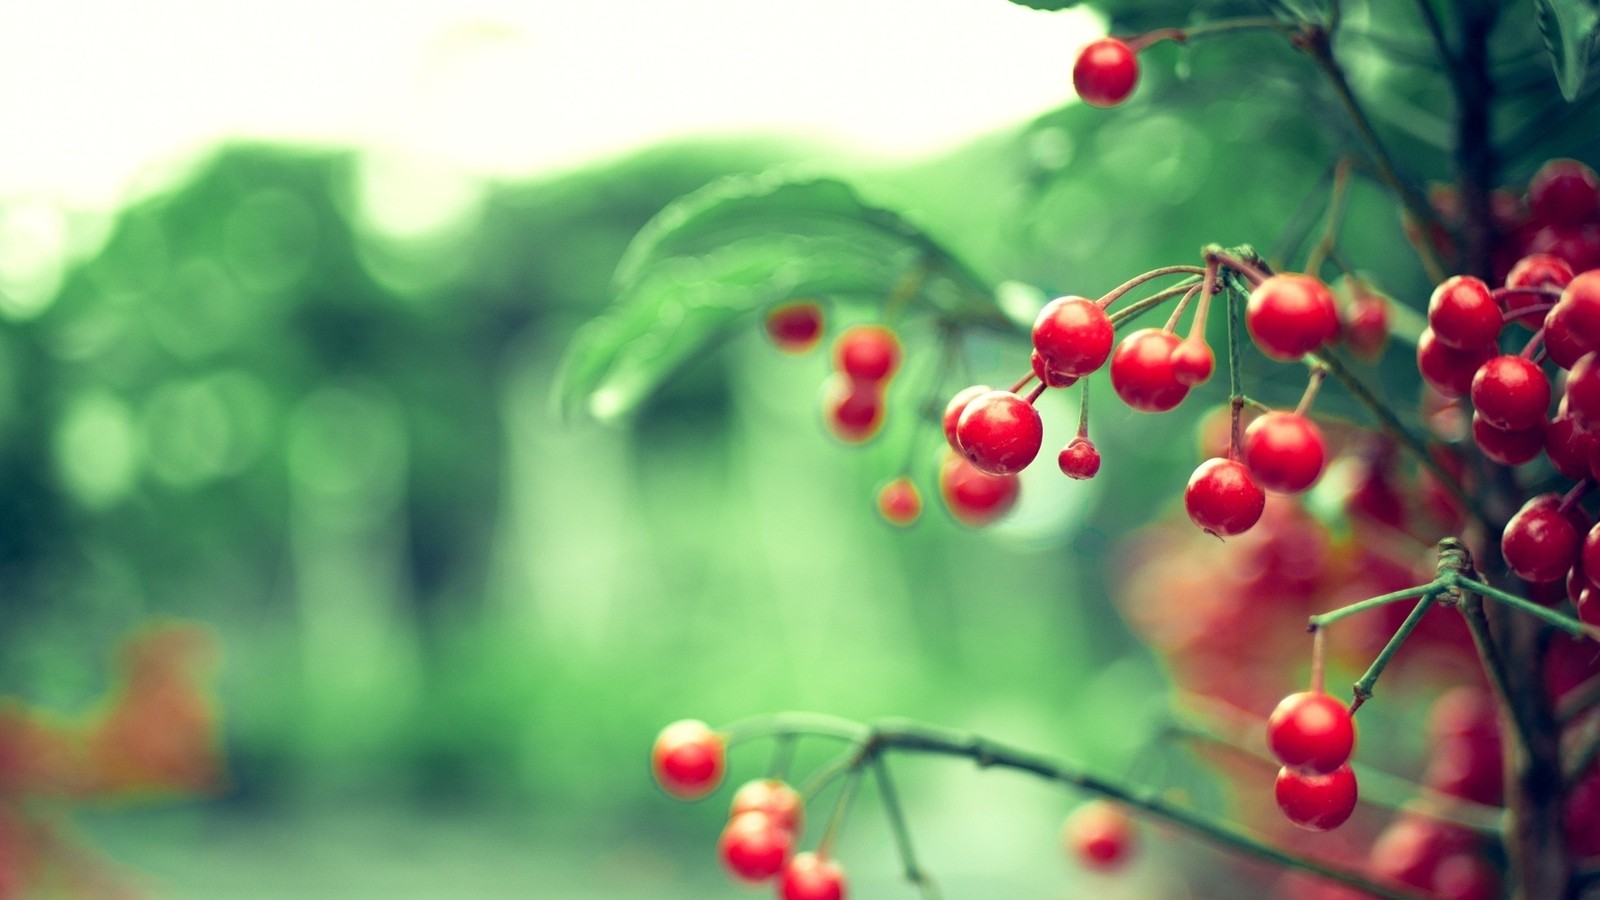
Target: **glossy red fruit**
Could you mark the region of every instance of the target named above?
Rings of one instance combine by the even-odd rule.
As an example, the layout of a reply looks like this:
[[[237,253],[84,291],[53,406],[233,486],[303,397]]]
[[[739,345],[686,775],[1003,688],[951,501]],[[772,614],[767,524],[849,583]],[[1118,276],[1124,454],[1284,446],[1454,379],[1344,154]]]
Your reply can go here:
[[[719,838],[718,851],[724,867],[737,878],[746,882],[757,883],[772,878],[782,871],[790,856],[794,843],[794,832],[781,826],[769,813],[758,811],[747,811],[731,817]]]
[[[1544,223],[1558,225],[1577,225],[1594,218],[1600,211],[1600,180],[1592,169],[1581,162],[1570,159],[1554,159],[1543,164],[1530,181],[1527,191],[1530,211],[1535,219]]]
[[[1207,532],[1220,537],[1239,534],[1249,529],[1259,520],[1265,505],[1265,493],[1255,482],[1244,464],[1224,458],[1213,458],[1202,463],[1191,476],[1185,491],[1184,502],[1191,521]]]
[[[961,456],[953,455],[946,459],[940,470],[940,482],[941,494],[949,511],[960,523],[973,527],[986,525],[1001,517],[1013,507],[1018,497],[1020,482],[1016,475],[990,475],[982,472]]]
[[[823,315],[821,307],[813,301],[799,301],[776,306],[768,313],[765,324],[768,335],[778,349],[789,354],[800,354],[810,351],[819,343],[823,333]]]
[[[1252,292],[1246,305],[1246,327],[1257,346],[1270,358],[1283,361],[1293,361],[1335,339],[1340,331],[1338,313],[1332,294],[1321,281],[1311,276],[1291,273],[1271,276],[1260,283]]]
[[[1051,370],[1046,362],[1036,349],[1030,353],[1030,364],[1035,376],[1043,384],[1050,388],[1062,388],[1069,387],[1077,382],[1078,377]]]
[[[1564,369],[1569,369],[1585,354],[1591,351],[1596,346],[1574,328],[1574,323],[1580,308],[1573,304],[1559,302],[1544,315],[1544,347],[1549,359]]]
[[[957,423],[957,442],[963,455],[979,470],[991,475],[1007,475],[1019,472],[1032,462],[1041,447],[1043,434],[1042,420],[1037,411],[1027,400],[1010,392],[997,390],[980,395],[966,405]]]
[[[836,367],[842,373],[855,381],[872,384],[879,384],[890,379],[898,367],[901,357],[901,350],[898,338],[892,330],[880,325],[859,325],[846,330],[836,341],[834,350]]]
[[[1134,849],[1135,835],[1133,823],[1125,810],[1109,801],[1096,799],[1083,803],[1065,821],[1061,832],[1064,848],[1090,870],[1110,871],[1121,867],[1128,859]]]
[[[1548,344],[1551,339],[1550,331],[1565,331],[1566,335],[1555,335],[1559,343],[1563,340],[1581,348],[1583,352],[1600,349],[1600,270],[1578,271],[1566,286],[1546,322]]]
[[[1527,581],[1541,583],[1559,581],[1578,557],[1580,546],[1580,535],[1570,519],[1558,510],[1560,497],[1552,492],[1531,498],[1512,518],[1506,526],[1501,539],[1502,557],[1515,574]]]
[[[1431,296],[1428,308],[1428,323],[1439,341],[1458,350],[1469,350],[1493,343],[1500,332],[1503,322],[1502,313],[1489,288],[1483,281],[1471,276],[1454,276],[1440,283]]]
[[[804,815],[804,804],[799,792],[783,781],[771,778],[764,778],[747,782],[736,791],[730,806],[729,820],[745,812],[758,811],[766,813],[777,827],[784,828],[797,834],[801,831]]]
[[[960,451],[956,431],[960,416],[970,401],[994,389],[986,385],[975,385],[963,389],[951,398],[946,406],[942,417],[943,429],[948,444],[952,450]]]
[[[1364,288],[1353,288],[1353,298],[1342,314],[1342,340],[1351,353],[1363,359],[1374,360],[1381,357],[1390,331],[1390,317],[1387,300],[1381,295]]]
[[[1304,492],[1315,483],[1323,471],[1326,455],[1326,444],[1319,428],[1307,417],[1291,412],[1274,411],[1265,414],[1252,421],[1245,431],[1243,442],[1244,458],[1254,480],[1266,491],[1290,494]]]
[[[833,860],[823,858],[812,852],[803,852],[794,856],[784,869],[779,888],[779,897],[783,900],[845,900],[847,887],[842,870]]]
[[[1050,301],[1038,314],[1032,328],[1033,345],[1049,370],[1067,376],[1081,377],[1097,370],[1105,364],[1111,352],[1114,339],[1113,328],[1108,316],[1098,304],[1083,297],[1067,296]]]
[[[1139,67],[1135,52],[1124,41],[1108,37],[1089,43],[1078,55],[1073,68],[1073,84],[1080,98],[1089,105],[1106,108],[1122,104],[1133,91],[1138,81]]]
[[[1600,227],[1593,223],[1585,223],[1577,225],[1546,225],[1535,229],[1529,234],[1521,249],[1526,253],[1547,253],[1561,258],[1579,272],[1600,266]]]
[[[1161,412],[1175,408],[1188,393],[1189,387],[1178,380],[1173,369],[1172,355],[1180,341],[1174,334],[1147,327],[1128,334],[1115,348],[1110,363],[1110,375],[1115,392],[1131,408],[1145,412]]]
[[[705,796],[719,785],[726,772],[726,745],[723,736],[713,731],[704,722],[697,720],[680,720],[669,725],[660,732],[652,747],[652,771],[657,782],[666,792],[679,799],[690,800]]]
[[[1343,702],[1323,692],[1298,692],[1285,697],[1276,707],[1269,718],[1267,728],[1268,745],[1274,755],[1284,766],[1307,773],[1327,774],[1344,765],[1349,759],[1355,744],[1355,729],[1352,717]]]
[[[1573,268],[1565,260],[1552,254],[1534,253],[1521,258],[1511,269],[1505,279],[1505,287],[1513,290],[1501,299],[1506,312],[1512,312],[1529,307],[1550,305],[1555,302],[1556,297],[1532,291],[1519,292],[1514,289],[1547,288],[1563,289],[1574,276]],[[1543,324],[1544,312],[1519,316],[1516,323],[1534,331]]]
[[[1588,352],[1572,365],[1565,387],[1565,409],[1583,428],[1600,428],[1600,352]]]
[[[1275,798],[1280,809],[1291,822],[1300,827],[1314,831],[1325,831],[1344,824],[1355,808],[1358,792],[1356,779],[1349,765],[1344,765],[1327,774],[1306,774],[1287,767],[1280,769],[1275,785]]]
[[[922,509],[922,501],[920,493],[913,482],[909,478],[899,477],[883,485],[877,496],[877,504],[880,515],[891,524],[904,527],[914,524],[920,517]]]
[[[1093,443],[1085,437],[1074,437],[1058,454],[1058,465],[1062,473],[1073,479],[1086,480],[1094,477],[1099,470],[1101,463],[1100,453]]]
[[[1440,394],[1448,398],[1458,398],[1469,394],[1472,380],[1480,366],[1498,354],[1497,348],[1490,343],[1472,350],[1460,350],[1444,344],[1431,329],[1424,329],[1420,334],[1417,345],[1417,362],[1419,371],[1425,381]]]
[[[1541,368],[1530,360],[1514,355],[1500,355],[1486,362],[1477,371],[1470,386],[1470,396],[1477,413],[1492,424],[1502,429],[1513,430],[1530,428],[1545,423],[1551,397],[1550,381]]]
[[[880,384],[860,381],[837,375],[828,380],[824,389],[824,413],[828,428],[842,441],[853,444],[862,443],[875,436],[883,424],[885,413],[885,400]]]
[[[1521,465],[1537,458],[1546,449],[1546,432],[1542,423],[1526,429],[1500,429],[1475,412],[1471,421],[1471,431],[1475,443],[1483,454],[1492,461],[1509,466]]]
[[[1215,359],[1212,349],[1203,341],[1189,339],[1183,341],[1174,349],[1171,361],[1173,373],[1176,380],[1186,386],[1193,387],[1205,383],[1215,371]]]

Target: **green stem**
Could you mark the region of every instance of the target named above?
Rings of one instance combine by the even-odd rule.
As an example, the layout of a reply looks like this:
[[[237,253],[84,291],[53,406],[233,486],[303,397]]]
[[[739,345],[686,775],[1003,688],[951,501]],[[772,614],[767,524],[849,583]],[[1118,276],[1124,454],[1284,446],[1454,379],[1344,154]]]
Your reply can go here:
[[[730,748],[744,742],[770,736],[786,736],[800,734],[826,736],[848,741],[863,741],[867,735],[867,729],[858,723],[841,717],[815,713],[787,712],[747,717],[716,730],[727,736],[726,744]]]
[[[1114,327],[1158,305],[1166,300],[1185,292],[1198,282],[1198,278],[1191,278],[1163,290],[1144,299],[1131,304],[1109,315],[1110,320]]]
[[[1424,616],[1432,607],[1440,592],[1437,587],[1425,593],[1386,644],[1364,674],[1353,686],[1352,714],[1373,695],[1373,689],[1382,672]]]
[[[1311,616],[1308,621],[1308,631],[1315,631],[1342,619],[1349,617],[1379,606],[1417,596],[1440,589],[1443,585],[1437,580],[1427,584],[1416,586],[1354,603],[1322,614]]]
[[[1453,579],[1455,583],[1468,590],[1499,602],[1542,620],[1574,636],[1600,640],[1600,630],[1571,617],[1486,584],[1458,575]]]
[[[858,763],[850,766],[843,786],[831,816],[819,841],[817,855],[823,858],[829,858],[833,844],[842,829],[859,786],[861,771]]]
[[[1558,722],[1563,724],[1568,723],[1600,703],[1600,674],[1589,678],[1562,696],[1557,703],[1556,711]]]
[[[1470,632],[1493,691],[1497,696],[1500,709],[1509,711],[1523,755],[1527,752],[1535,726],[1514,698],[1510,680],[1504,666],[1503,658],[1490,630],[1483,608],[1481,595],[1469,592],[1463,595],[1458,605]]]
[[[1102,309],[1106,309],[1116,300],[1132,289],[1148,281],[1168,275],[1177,274],[1184,274],[1195,276],[1201,274],[1202,270],[1198,267],[1191,265],[1173,265],[1159,268],[1142,273],[1121,284],[1103,296],[1096,302]]]
[[[936,886],[918,863],[910,838],[909,831],[902,808],[885,759],[881,756],[873,760],[873,769],[876,777],[881,800],[904,870],[905,879],[918,888],[924,900],[937,900],[939,893]]]

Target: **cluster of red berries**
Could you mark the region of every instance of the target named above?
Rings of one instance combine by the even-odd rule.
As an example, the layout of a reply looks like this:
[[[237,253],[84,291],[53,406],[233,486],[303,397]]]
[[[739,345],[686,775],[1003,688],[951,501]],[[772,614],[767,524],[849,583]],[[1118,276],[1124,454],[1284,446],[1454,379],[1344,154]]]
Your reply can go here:
[[[747,782],[735,792],[728,819],[717,845],[722,864],[734,878],[751,885],[775,880],[779,900],[844,900],[847,885],[841,867],[821,852],[794,852],[804,823],[804,803],[800,794],[782,780],[767,778]],[[700,799],[716,789],[726,774],[726,739],[699,720],[682,720],[669,725],[658,735],[652,751],[652,771],[658,784],[670,795],[685,800]]]
[[[1547,254],[1560,258],[1577,272],[1600,266],[1600,178],[1588,165],[1573,159],[1552,159],[1543,164],[1520,194],[1510,189],[1498,189],[1489,194],[1491,220],[1497,234],[1492,249],[1492,269],[1497,280],[1504,280],[1515,262],[1532,254]],[[1461,227],[1464,218],[1461,200],[1453,188],[1440,185],[1431,190],[1430,201],[1443,222],[1429,234],[1430,242],[1445,257],[1455,257],[1457,247],[1448,229]]]
[[[1291,694],[1279,703],[1267,721],[1268,747],[1282,765],[1275,784],[1275,799],[1287,818],[1296,825],[1314,831],[1328,830],[1344,823],[1353,812],[1357,799],[1357,780],[1348,763],[1356,742],[1353,718],[1344,703],[1318,690]]]

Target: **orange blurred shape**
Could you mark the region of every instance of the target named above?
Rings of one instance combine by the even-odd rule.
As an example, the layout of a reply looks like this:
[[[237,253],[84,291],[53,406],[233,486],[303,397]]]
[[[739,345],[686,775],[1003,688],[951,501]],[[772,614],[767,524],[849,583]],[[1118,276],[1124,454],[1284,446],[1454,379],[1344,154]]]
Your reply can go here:
[[[208,685],[218,658],[217,640],[207,628],[190,624],[163,624],[129,637],[118,654],[118,678],[102,711],[86,723],[87,787],[97,794],[123,791],[204,792],[218,788],[223,774],[218,739],[219,712]]]

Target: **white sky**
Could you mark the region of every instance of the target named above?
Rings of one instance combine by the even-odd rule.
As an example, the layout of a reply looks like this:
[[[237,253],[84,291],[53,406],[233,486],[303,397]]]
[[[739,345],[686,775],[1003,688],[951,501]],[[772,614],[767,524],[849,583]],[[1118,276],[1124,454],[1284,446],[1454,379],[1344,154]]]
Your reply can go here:
[[[98,207],[114,200],[141,170],[234,135],[388,147],[479,173],[529,174],[683,133],[763,130],[819,135],[885,154],[924,154],[1057,105],[1070,97],[1073,55],[1101,28],[1088,14],[1036,12],[1002,0],[390,0],[135,0],[0,0],[0,199],[24,197]]]

